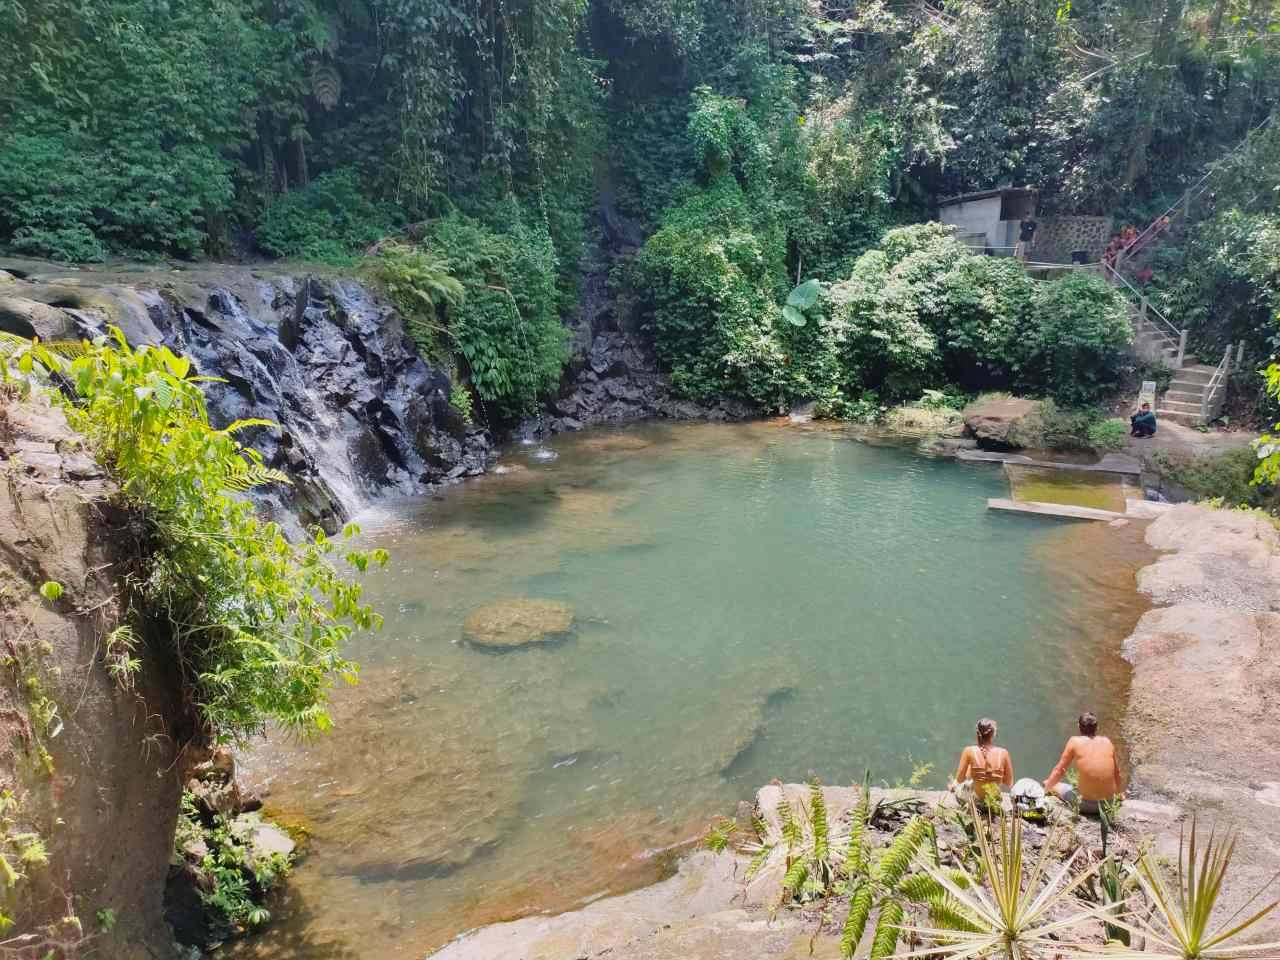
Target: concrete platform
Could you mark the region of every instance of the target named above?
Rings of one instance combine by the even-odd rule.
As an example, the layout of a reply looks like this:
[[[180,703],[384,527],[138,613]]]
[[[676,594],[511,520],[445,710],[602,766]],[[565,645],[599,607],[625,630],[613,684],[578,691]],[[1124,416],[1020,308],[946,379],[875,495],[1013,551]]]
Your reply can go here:
[[[987,505],[989,509],[1011,512],[1026,513],[1063,518],[1102,521],[1127,520],[1134,518],[1125,513],[1078,506],[1032,501],[1020,501],[998,498],[988,498]]]
[[[1107,454],[1095,464],[1085,464],[1057,461],[1038,460],[1024,454],[1009,452],[978,450],[959,450],[955,455],[958,461],[1004,463],[1023,466],[1081,472],[1106,473],[1137,477],[1143,472],[1141,462],[1135,458],[1122,454]]]

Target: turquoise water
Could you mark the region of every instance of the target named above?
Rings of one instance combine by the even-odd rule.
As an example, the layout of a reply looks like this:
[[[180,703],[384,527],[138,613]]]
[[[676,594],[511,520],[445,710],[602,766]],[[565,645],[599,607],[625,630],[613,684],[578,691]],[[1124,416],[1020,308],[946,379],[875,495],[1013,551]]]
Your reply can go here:
[[[369,581],[369,596],[386,614],[385,632],[357,644],[365,680],[335,697],[336,733],[313,744],[268,744],[249,765],[271,808],[308,828],[315,838],[278,925],[251,950],[308,957],[419,956],[473,924],[572,904],[652,879],[669,866],[665,849],[683,842],[773,777],[850,782],[869,769],[876,780],[895,782],[932,763],[926,785],[943,786],[979,715],[995,717],[1019,775],[1046,776],[1079,709],[1093,707],[1113,733],[1127,678],[1118,647],[1140,613],[1132,576],[1145,554],[1134,531],[987,512],[985,498],[1009,494],[999,467],[923,458],[904,448],[875,446],[842,431],[754,425],[654,425],[555,439],[558,459],[544,464],[519,447],[502,460],[507,471],[365,523],[366,538],[392,551],[392,566]],[[497,598],[561,600],[575,610],[575,631],[563,644],[495,654],[460,643],[466,613]]]

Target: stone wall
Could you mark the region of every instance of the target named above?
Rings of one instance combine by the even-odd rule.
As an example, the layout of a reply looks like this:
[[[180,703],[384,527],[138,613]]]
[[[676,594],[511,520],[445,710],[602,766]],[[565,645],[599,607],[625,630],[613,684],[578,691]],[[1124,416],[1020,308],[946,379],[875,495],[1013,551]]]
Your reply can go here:
[[[1112,231],[1112,219],[1108,217],[1082,216],[1057,216],[1039,218],[1032,259],[1042,262],[1057,263],[1070,263],[1072,251],[1083,250],[1088,252],[1089,262],[1096,262],[1101,260]]]

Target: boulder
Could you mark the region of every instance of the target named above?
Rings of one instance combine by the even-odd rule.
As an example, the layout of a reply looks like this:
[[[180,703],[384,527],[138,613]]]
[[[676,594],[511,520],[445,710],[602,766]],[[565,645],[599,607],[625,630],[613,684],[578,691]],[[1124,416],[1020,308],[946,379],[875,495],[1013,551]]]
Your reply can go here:
[[[27,338],[38,337],[43,341],[73,339],[79,338],[72,318],[62,310],[38,301],[14,295],[0,295],[0,330]],[[15,285],[11,283],[0,288],[10,290]]]
[[[979,446],[989,449],[1018,449],[1039,444],[1043,431],[1041,404],[1034,400],[1009,396],[994,395],[981,398],[968,406],[963,413],[966,432],[978,442]]]
[[[522,598],[495,602],[476,609],[466,617],[463,627],[463,640],[475,647],[494,650],[507,650],[534,644],[554,643],[566,638],[573,621],[572,607],[556,601]]]

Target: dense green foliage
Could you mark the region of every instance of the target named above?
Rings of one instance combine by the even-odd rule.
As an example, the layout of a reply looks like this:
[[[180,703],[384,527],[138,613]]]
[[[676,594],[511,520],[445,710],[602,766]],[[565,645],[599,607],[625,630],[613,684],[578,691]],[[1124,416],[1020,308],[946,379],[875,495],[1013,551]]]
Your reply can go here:
[[[1091,402],[1114,388],[1132,332],[1119,296],[1100,279],[1069,273],[1045,284],[1029,280],[1017,262],[975,255],[953,238],[951,228],[936,223],[895,229],[856,260],[848,277],[832,285],[815,308],[798,314],[779,303],[789,285],[781,265],[781,238],[752,227],[751,207],[737,181],[726,176],[715,186],[676,209],[648,242],[637,259],[638,284],[648,291],[655,341],[677,387],[698,398],[725,392],[739,395],[772,409],[798,400],[820,398],[834,413],[847,408],[868,390],[888,399],[915,398],[937,383],[955,383],[966,389],[1007,385],[1074,404]]]
[[[1280,132],[1263,124],[1280,93],[1278,0],[1162,0],[1158,3],[960,0],[915,5],[767,0],[108,0],[0,0],[0,107],[8,134],[0,144],[0,243],[20,252],[72,260],[241,253],[350,263],[387,234],[448,262],[468,294],[429,340],[496,416],[518,415],[554,384],[563,349],[550,317],[570,312],[597,196],[612,238],[625,247],[651,237],[621,286],[681,391],[699,399],[727,391],[767,408],[808,396],[837,413],[875,392],[908,397],[927,387],[1030,389],[1079,403],[1113,385],[1118,372],[1101,291],[1089,297],[1089,330],[1067,348],[1051,337],[1081,318],[1068,287],[1037,293],[1011,264],[974,260],[940,241],[908,258],[879,244],[889,228],[926,220],[939,197],[1012,183],[1037,186],[1041,213],[1105,214],[1143,227],[1213,169],[1197,204],[1149,252],[1152,292],[1205,357],[1243,339],[1254,362],[1236,382],[1256,394],[1254,368],[1280,344],[1274,317],[1280,298]],[[801,319],[785,309],[789,290],[814,278],[832,293]],[[1072,363],[1102,364],[1068,383]]]
[[[258,734],[269,719],[297,732],[327,728],[326,693],[337,675],[354,682],[355,667],[341,652],[353,629],[376,629],[382,621],[361,599],[360,585],[342,578],[329,558],[338,546],[319,532],[302,544],[291,544],[276,525],[262,521],[242,492],[261,483],[288,482],[280,473],[264,468],[260,455],[237,442],[236,434],[249,427],[271,426],[258,421],[240,421],[218,431],[209,425],[203,394],[187,360],[162,347],[131,349],[117,329],[110,340],[67,351],[73,359],[10,337],[5,344],[17,371],[57,373],[71,385],[75,399],[63,401],[69,422],[89,440],[97,457],[121,483],[122,496],[142,522],[139,547],[146,559],[132,578],[140,634],[170,647],[198,724],[196,735],[235,740]],[[384,552],[345,551],[345,561],[359,571],[387,559]]]
[[[559,318],[558,260],[548,231],[515,222],[501,233],[474,220],[456,216],[437,221],[417,246],[387,245],[370,261],[371,274],[408,318],[410,332],[425,356],[442,358],[456,352],[462,375],[481,402],[505,419],[535,413],[537,401],[559,383],[562,364],[567,359],[566,332]]]
[[[234,820],[222,814],[212,814],[202,809],[191,791],[184,790],[174,838],[174,858],[180,862],[190,849],[204,849],[204,854],[197,866],[208,880],[208,889],[200,892],[203,903],[212,913],[239,929],[246,930],[260,926],[270,920],[270,912],[263,904],[269,895],[284,882],[292,868],[292,857],[276,852],[264,856],[256,855],[252,845],[252,833],[261,819],[258,813],[244,814]]]

